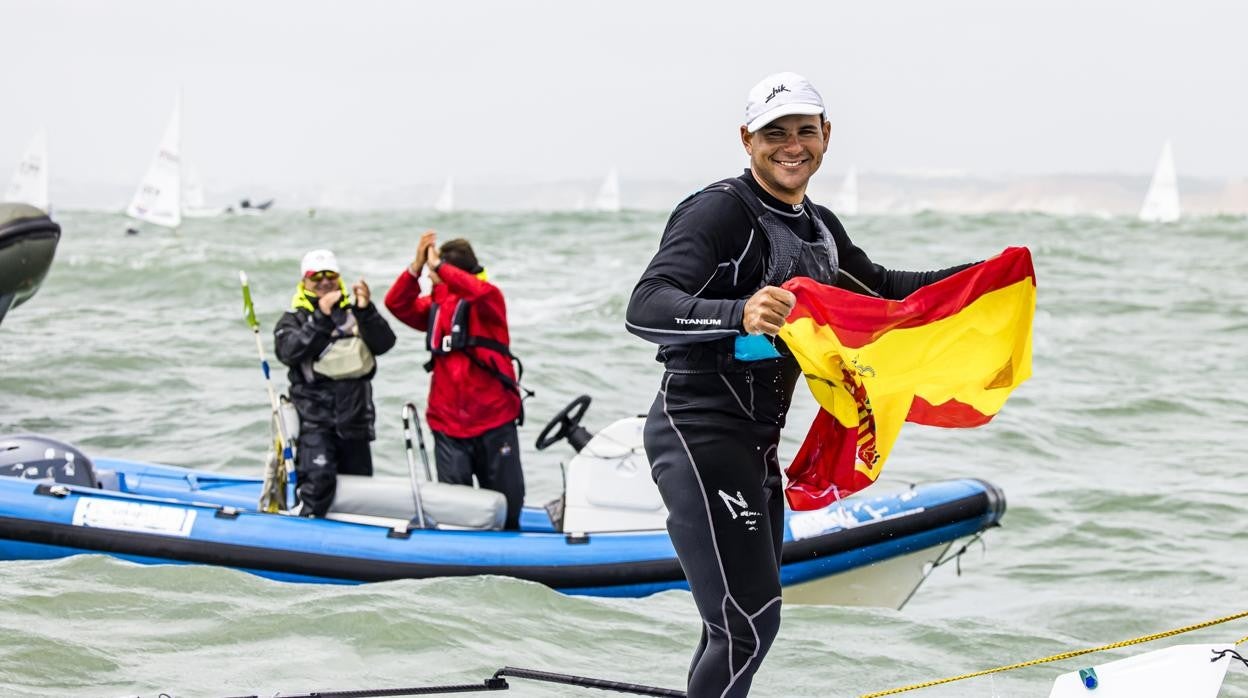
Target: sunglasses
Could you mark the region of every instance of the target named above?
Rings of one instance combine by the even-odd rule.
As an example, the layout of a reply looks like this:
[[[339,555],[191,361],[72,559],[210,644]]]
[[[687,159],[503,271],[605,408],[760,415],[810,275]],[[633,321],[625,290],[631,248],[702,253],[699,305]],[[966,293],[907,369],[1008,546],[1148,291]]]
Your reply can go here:
[[[329,271],[320,271],[318,272],[307,273],[307,277],[315,282],[319,282],[326,279],[331,281],[339,279],[339,275],[337,272]]]

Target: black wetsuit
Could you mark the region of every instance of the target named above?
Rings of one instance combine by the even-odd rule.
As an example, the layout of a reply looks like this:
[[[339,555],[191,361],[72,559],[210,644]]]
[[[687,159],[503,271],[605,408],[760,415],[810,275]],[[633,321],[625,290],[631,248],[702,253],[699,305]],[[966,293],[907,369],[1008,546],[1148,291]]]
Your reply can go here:
[[[703,621],[702,636],[691,663],[688,685],[689,698],[744,696],[779,627],[781,599],[779,567],[783,528],[782,482],[776,449],[800,369],[780,340],[774,340],[780,357],[747,362],[734,358],[735,341],[742,335],[743,309],[748,298],[763,285],[777,285],[794,276],[806,276],[858,292],[898,299],[965,266],[934,272],[897,272],[876,265],[851,241],[834,213],[807,200],[800,206],[787,205],[763,191],[748,171],[733,184],[728,180],[710,186],[681,203],[671,215],[658,250],[632,293],[627,313],[628,331],[661,345],[657,357],[667,368],[645,425],[644,440],[653,475],[668,510],[668,529]]]

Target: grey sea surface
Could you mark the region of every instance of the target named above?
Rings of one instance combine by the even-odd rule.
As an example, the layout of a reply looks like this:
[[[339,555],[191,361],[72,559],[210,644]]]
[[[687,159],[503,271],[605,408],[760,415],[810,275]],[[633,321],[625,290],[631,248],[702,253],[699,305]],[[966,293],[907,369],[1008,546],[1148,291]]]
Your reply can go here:
[[[906,425],[877,488],[965,476],[987,479],[1004,489],[1010,505],[1002,523],[954,564],[939,567],[903,610],[786,605],[780,635],[754,683],[756,696],[853,696],[1122,641],[1248,610],[1248,477],[1248,219],[1212,216],[1159,226],[1122,218],[1060,218],[1036,214],[922,215],[847,219],[849,234],[878,263],[898,269],[931,269],[990,257],[1009,245],[1030,247],[1039,280],[1032,375],[988,426],[968,431]],[[349,282],[364,277],[378,302],[409,260],[422,230],[469,239],[507,299],[514,350],[525,361],[525,382],[537,391],[521,433],[530,505],[558,497],[566,443],[538,453],[531,445],[544,422],[579,393],[594,397],[584,423],[592,430],[648,409],[661,374],[652,346],[623,331],[623,316],[630,290],[658,243],[666,214],[346,212],[288,212],[187,221],[177,233],[153,229],[128,237],[118,214],[64,211],[62,244],[42,290],[0,325],[0,433],[37,432],[72,442],[88,453],[245,474],[259,474],[268,434],[268,405],[251,332],[243,322],[238,270],[248,271],[271,362],[271,327],[291,301],[302,253],[317,246],[335,249]],[[505,665],[672,687],[681,687],[700,622],[688,593],[621,600],[565,596],[537,584],[492,577],[402,581],[356,586],[287,584],[217,567],[135,565],[100,556],[0,563],[0,696],[223,696],[479,682]],[[424,406],[428,383],[422,334],[393,321],[399,344],[380,360],[374,391],[379,423],[373,452],[379,474],[406,473],[400,412],[406,400]],[[1248,635],[1246,619],[1160,641],[915,691],[914,696],[1047,696],[1055,675],[1179,642],[1233,642]],[[784,463],[795,453],[816,408],[801,385],[780,452]],[[598,691],[516,680],[507,696],[580,696]],[[1231,666],[1223,696],[1248,696],[1248,668]]]

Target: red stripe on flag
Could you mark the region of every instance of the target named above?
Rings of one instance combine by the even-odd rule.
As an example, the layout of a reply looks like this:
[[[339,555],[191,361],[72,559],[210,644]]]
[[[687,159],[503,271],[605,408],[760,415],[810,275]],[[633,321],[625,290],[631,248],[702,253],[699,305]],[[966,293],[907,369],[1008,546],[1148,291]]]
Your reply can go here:
[[[881,299],[821,285],[806,277],[796,277],[782,286],[798,295],[814,299],[799,302],[788,318],[789,323],[808,317],[820,326],[835,326],[838,339],[846,348],[859,348],[871,343],[887,332],[896,329],[922,326],[955,315],[983,295],[1028,279],[1034,286],[1035,278],[1030,252],[1027,248],[1010,247],[999,255],[918,290],[902,301]]]
[[[970,405],[952,399],[939,405],[933,405],[919,395],[915,395],[906,418],[908,422],[932,426],[950,428],[960,428],[977,427],[986,424],[991,420],[993,415],[986,415]]]
[[[874,480],[855,469],[857,433],[857,424],[850,430],[843,426],[829,413],[820,409],[816,415],[806,438],[786,472],[789,482],[784,492],[791,508],[798,511],[818,509],[872,484]]]

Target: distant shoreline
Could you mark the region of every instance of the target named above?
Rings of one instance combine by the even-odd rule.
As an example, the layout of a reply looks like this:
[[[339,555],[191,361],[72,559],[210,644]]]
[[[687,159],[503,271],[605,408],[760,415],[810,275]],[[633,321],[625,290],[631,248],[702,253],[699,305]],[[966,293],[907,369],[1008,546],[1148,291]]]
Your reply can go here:
[[[864,215],[905,214],[927,211],[953,213],[1034,212],[1061,215],[1119,216],[1137,214],[1149,182],[1149,175],[1095,174],[1015,175],[979,175],[967,173],[904,174],[861,171],[858,176],[859,212]],[[226,206],[248,197],[277,198],[275,211],[340,210],[431,210],[443,183],[431,180],[407,184],[297,186],[273,188],[260,186],[214,190],[211,182],[205,184],[208,204]],[[579,203],[590,199],[601,182],[591,178],[550,181],[456,178],[457,210],[496,212],[508,211],[577,212]],[[1178,177],[1178,184],[1184,215],[1248,214],[1248,178]],[[631,179],[620,173],[620,197],[624,210],[670,211],[680,200],[710,181]],[[60,183],[54,179],[50,186],[52,201],[58,210],[121,211],[133,192],[128,185]],[[825,168],[812,182],[809,194],[818,203],[829,204],[834,200],[842,173]]]

